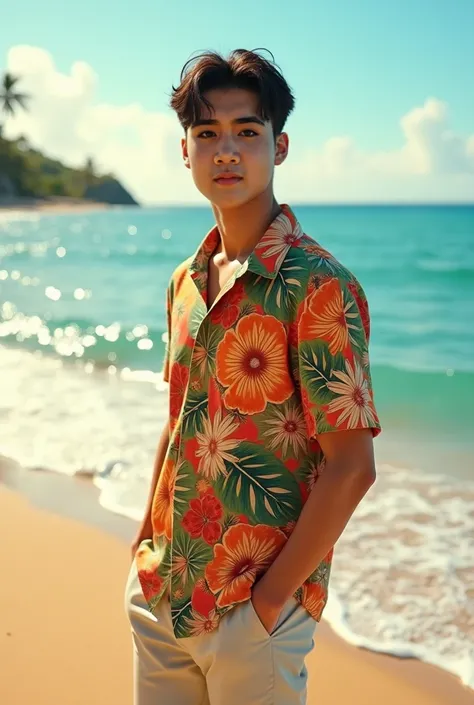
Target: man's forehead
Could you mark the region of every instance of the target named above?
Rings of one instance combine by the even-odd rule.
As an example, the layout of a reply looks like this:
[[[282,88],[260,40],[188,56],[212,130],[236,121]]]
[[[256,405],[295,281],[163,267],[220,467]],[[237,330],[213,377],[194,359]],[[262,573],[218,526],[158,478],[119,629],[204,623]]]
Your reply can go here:
[[[231,120],[246,115],[256,115],[260,114],[260,109],[259,98],[255,93],[243,89],[233,88],[227,89],[215,89],[204,94],[204,98],[211,104],[212,111],[206,105],[202,104],[200,112],[200,119],[210,118],[222,120]]]

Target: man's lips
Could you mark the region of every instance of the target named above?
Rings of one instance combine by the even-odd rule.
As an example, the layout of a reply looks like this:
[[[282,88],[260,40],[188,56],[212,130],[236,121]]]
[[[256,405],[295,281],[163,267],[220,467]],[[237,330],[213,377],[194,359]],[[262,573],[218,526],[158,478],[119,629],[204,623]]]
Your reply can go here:
[[[233,173],[229,172],[227,173],[222,173],[218,175],[214,178],[215,183],[220,185],[229,186],[237,183],[241,181],[243,177]]]

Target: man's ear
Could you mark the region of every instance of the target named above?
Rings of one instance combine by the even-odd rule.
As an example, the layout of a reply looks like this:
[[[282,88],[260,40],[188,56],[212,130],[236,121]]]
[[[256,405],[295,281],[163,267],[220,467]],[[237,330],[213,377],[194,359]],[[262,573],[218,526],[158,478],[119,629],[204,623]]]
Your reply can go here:
[[[276,137],[275,150],[275,157],[274,162],[275,166],[282,164],[288,156],[289,146],[289,139],[287,133],[284,132]]]
[[[185,166],[189,169],[190,169],[190,164],[188,151],[187,146],[187,139],[182,137],[181,142],[182,155]]]

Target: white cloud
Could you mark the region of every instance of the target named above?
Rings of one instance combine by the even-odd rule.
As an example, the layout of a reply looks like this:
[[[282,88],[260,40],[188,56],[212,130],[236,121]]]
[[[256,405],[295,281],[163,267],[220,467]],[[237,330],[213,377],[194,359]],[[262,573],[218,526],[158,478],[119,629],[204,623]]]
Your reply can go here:
[[[335,137],[328,140],[321,149],[306,151],[304,158],[293,162],[290,157],[285,169],[278,173],[278,186],[283,192],[291,188],[291,184],[298,183],[298,201],[428,201],[474,201],[474,135],[464,139],[449,129],[448,110],[446,103],[431,97],[420,107],[416,107],[401,118],[400,125],[404,141],[402,147],[392,151],[362,152],[350,137]]]
[[[41,48],[26,46],[15,46],[8,52],[7,69],[21,77],[21,89],[33,96],[28,112],[19,111],[15,117],[8,120],[5,129],[5,136],[25,135],[31,143],[54,157],[61,159],[72,165],[82,165],[88,156],[92,156],[100,169],[116,173],[127,187],[143,202],[154,202],[176,200],[199,201],[189,173],[180,162],[179,147],[181,128],[172,114],[147,111],[141,104],[114,105],[94,101],[98,78],[92,68],[85,62],[75,62],[67,74],[58,71],[50,54]]]
[[[8,52],[7,69],[22,77],[21,88],[34,96],[29,113],[20,112],[6,123],[5,134],[10,136],[24,134],[32,144],[73,165],[82,164],[88,156],[93,156],[100,169],[114,171],[142,202],[201,202],[202,198],[193,185],[189,171],[182,165],[179,150],[181,130],[173,114],[147,111],[141,104],[113,105],[94,101],[99,78],[86,62],[75,62],[66,74],[58,71],[50,54],[41,48],[17,45]],[[289,201],[390,201],[394,200],[457,201],[474,200],[474,135],[464,138],[450,131],[447,105],[436,98],[430,98],[400,119],[403,147],[392,151],[364,152],[347,136],[336,136],[326,141],[320,149],[302,149],[294,135],[295,153],[303,156],[290,157],[276,172],[277,195]]]

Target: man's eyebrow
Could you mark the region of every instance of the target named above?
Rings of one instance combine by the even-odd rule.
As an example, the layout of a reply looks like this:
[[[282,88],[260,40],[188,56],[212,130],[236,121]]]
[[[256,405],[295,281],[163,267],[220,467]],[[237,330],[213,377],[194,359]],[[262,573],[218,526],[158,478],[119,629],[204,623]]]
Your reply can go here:
[[[231,121],[234,124],[246,124],[253,123],[257,124],[261,126],[265,126],[265,122],[260,118],[254,115],[237,118]],[[220,123],[218,120],[209,118],[205,118],[194,121],[191,127],[195,127],[209,125],[219,125]]]

